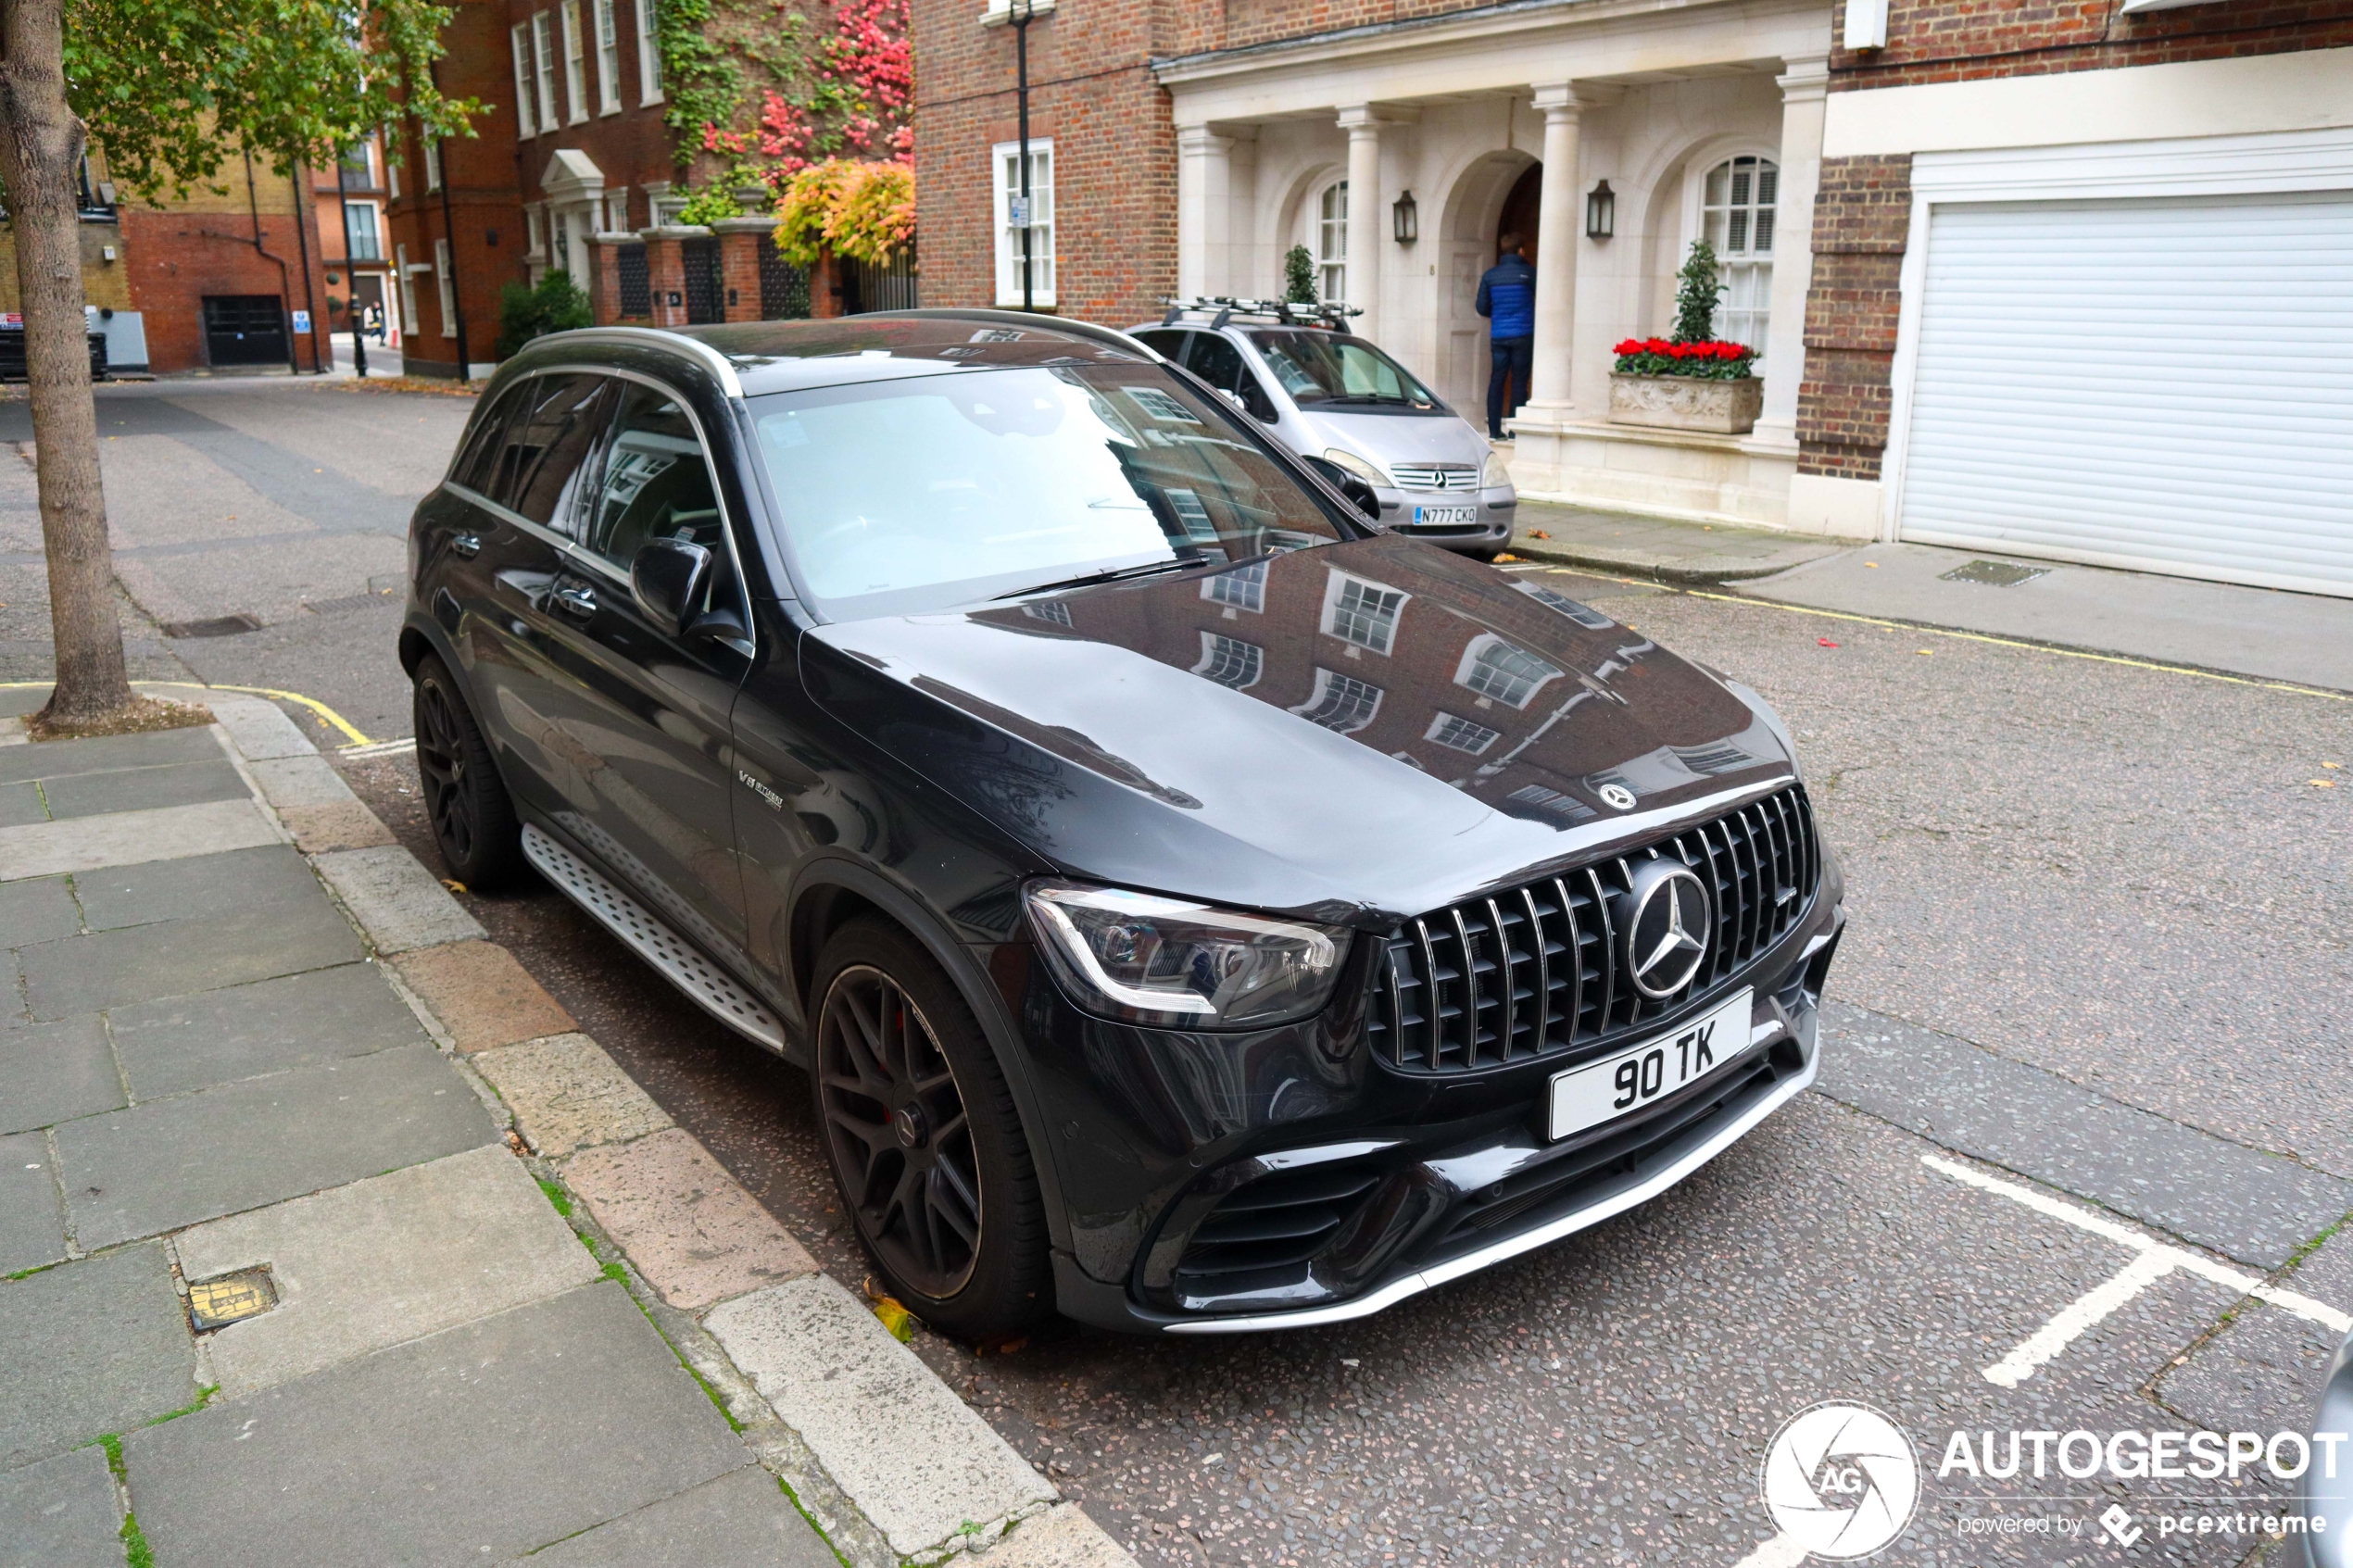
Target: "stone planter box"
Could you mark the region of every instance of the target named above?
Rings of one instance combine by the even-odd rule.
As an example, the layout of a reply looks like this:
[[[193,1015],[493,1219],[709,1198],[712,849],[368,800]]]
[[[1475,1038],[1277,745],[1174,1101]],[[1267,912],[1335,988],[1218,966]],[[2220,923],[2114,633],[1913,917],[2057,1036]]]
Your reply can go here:
[[[1610,422],[1709,433],[1742,434],[1752,431],[1761,412],[1763,382],[1756,377],[1728,381],[1675,376],[1647,376],[1613,371],[1611,377],[1608,416]]]

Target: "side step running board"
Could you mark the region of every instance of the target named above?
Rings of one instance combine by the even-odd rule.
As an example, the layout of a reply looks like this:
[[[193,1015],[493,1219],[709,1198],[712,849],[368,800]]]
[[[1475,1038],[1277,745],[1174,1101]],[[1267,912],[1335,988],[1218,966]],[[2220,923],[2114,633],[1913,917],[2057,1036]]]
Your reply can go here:
[[[781,1053],[785,1047],[780,1021],[752,994],[610,879],[547,833],[526,824],[521,833],[524,855],[546,878],[632,949],[685,995],[726,1025],[768,1048]]]

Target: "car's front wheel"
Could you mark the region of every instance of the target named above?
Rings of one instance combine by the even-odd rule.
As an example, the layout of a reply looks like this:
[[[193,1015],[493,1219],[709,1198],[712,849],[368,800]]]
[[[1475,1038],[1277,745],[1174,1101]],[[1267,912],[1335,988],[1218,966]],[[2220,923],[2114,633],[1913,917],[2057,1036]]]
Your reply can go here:
[[[489,889],[511,881],[522,867],[518,818],[484,737],[448,669],[437,656],[428,655],[418,667],[414,680],[414,735],[424,805],[440,853],[452,877],[472,888]]]
[[[830,1164],[861,1240],[895,1298],[932,1326],[966,1339],[1017,1333],[1044,1314],[1051,1301],[1043,1208],[1033,1165],[1003,1073],[973,1014],[942,970],[916,942],[894,927],[860,920],[828,940],[817,964],[813,1079],[819,1119]]]

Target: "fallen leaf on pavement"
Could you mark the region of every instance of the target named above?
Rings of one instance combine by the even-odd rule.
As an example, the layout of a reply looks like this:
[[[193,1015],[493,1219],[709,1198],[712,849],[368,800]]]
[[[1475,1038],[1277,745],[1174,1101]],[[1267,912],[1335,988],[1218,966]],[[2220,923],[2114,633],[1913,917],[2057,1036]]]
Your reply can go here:
[[[1839,648],[1842,645],[1827,637],[1818,638],[1818,646],[1827,648]]]
[[[1494,558],[1495,564],[1507,564],[1516,562],[1521,558],[1507,552],[1498,554]]]
[[[885,1295],[874,1303],[874,1313],[894,1337],[904,1343],[912,1340],[915,1322],[906,1308],[893,1298]]]
[[[1546,540],[1551,538],[1549,532],[1541,530],[1531,530],[1529,535],[1532,539]]]
[[[2323,760],[2321,765],[2325,769],[2334,770],[2338,770],[2342,768],[2343,764],[2334,761]],[[4,604],[0,608],[6,608]]]
[[[1915,651],[1921,657],[1932,656],[1933,649],[1925,648],[1921,648]]]
[[[466,893],[469,888],[461,882],[450,879],[443,879],[443,885],[449,891],[453,893]]]
[[[2307,782],[2312,786],[2322,788],[2335,788],[2334,781],[2324,779],[2314,779]]]

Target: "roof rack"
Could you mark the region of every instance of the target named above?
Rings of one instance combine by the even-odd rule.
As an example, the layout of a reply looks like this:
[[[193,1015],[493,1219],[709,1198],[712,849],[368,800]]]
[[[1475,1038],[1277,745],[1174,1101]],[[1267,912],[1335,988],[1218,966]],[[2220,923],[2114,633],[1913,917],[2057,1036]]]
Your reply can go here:
[[[1222,329],[1237,317],[1277,321],[1283,325],[1321,327],[1332,331],[1347,332],[1347,319],[1364,314],[1362,307],[1331,303],[1306,304],[1293,301],[1244,299],[1229,296],[1197,296],[1189,298],[1167,297],[1161,301],[1166,308],[1162,326],[1175,326],[1187,315],[1213,315],[1212,330]]]

